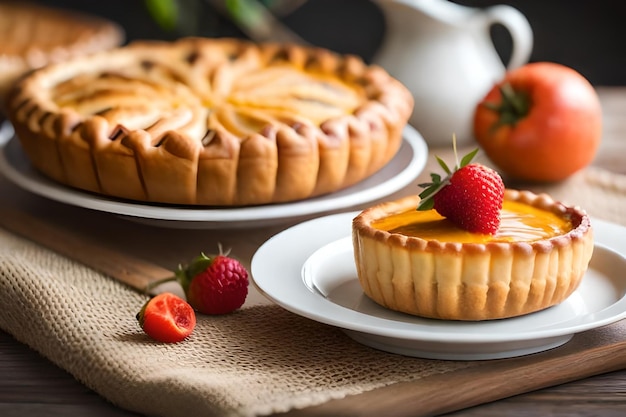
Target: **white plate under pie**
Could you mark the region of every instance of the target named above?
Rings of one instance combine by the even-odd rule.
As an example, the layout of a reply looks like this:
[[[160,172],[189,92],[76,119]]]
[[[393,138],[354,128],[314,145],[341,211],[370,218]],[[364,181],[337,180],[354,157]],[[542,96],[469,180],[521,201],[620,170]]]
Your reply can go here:
[[[379,306],[364,295],[357,279],[350,236],[352,219],[357,213],[351,212],[326,216],[298,224],[272,237],[259,248],[252,259],[251,272],[254,284],[267,297],[286,309],[302,316],[341,328],[348,336],[361,343],[380,350],[411,356],[434,359],[461,360],[481,360],[514,357],[540,352],[563,345],[577,333],[609,324],[626,317],[626,227],[595,219],[591,220],[595,231],[596,247],[589,268],[579,288],[563,303],[545,310],[519,317],[491,321],[467,322],[426,319],[392,311]]]
[[[291,203],[235,208],[210,208],[190,206],[161,205],[121,200],[91,193],[68,187],[48,179],[33,168],[23,151],[18,139],[14,136],[12,126],[6,121],[0,128],[0,172],[17,185],[28,191],[53,200],[80,207],[117,214],[135,221],[167,227],[207,229],[246,227],[279,223],[312,215],[353,208],[384,197],[398,191],[411,183],[424,169],[428,155],[428,148],[422,136],[408,124],[403,131],[403,142],[397,155],[384,167],[374,175],[346,189],[323,196]]]

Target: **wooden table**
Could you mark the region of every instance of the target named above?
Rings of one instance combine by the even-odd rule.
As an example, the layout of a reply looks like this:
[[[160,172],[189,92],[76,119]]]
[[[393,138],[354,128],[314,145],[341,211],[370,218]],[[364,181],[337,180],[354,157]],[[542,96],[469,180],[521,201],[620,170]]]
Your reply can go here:
[[[0,415],[5,416],[130,416],[134,414],[114,406],[78,382],[70,375],[4,332],[0,331]],[[450,414],[456,416],[526,416],[530,415],[553,416],[582,416],[621,415],[626,413],[626,369],[501,400]],[[197,246],[195,239],[201,239],[207,232],[199,230],[169,230],[167,236],[186,237],[187,243],[172,249],[153,227],[132,223],[132,227],[140,229],[143,236],[119,243],[116,238],[118,229],[130,226],[128,220],[111,218],[105,214],[68,206],[41,198],[22,190],[0,177],[0,205],[7,205],[30,211],[75,228],[88,228],[101,239],[111,245],[123,245],[140,257],[153,260],[155,253],[148,252],[143,242],[150,239],[153,248],[158,245],[163,252],[157,261],[165,266],[175,265],[189,253],[195,253]],[[605,124],[603,142],[594,164],[626,175],[626,146],[621,139],[626,132],[626,87],[598,88],[603,107]],[[260,244],[287,225],[271,226],[253,230],[219,231],[212,237],[228,245],[235,242],[239,256],[251,256]],[[265,302],[258,293],[252,293],[248,303]]]

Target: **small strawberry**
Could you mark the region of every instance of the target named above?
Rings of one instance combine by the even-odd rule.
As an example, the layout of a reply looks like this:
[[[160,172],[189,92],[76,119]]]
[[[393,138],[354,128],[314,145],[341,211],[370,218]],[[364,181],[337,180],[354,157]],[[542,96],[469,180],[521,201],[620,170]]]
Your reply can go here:
[[[167,282],[176,281],[181,285],[188,303],[197,311],[204,314],[225,314],[236,310],[243,305],[248,295],[248,272],[239,261],[223,253],[220,246],[220,253],[212,258],[202,253],[198,256],[187,266],[179,265],[173,276],[151,283],[143,290],[148,294],[156,287]]]
[[[188,302],[198,311],[205,314],[225,314],[240,308],[245,302],[248,292],[248,272],[239,261],[221,253],[212,258],[202,254],[193,260],[189,266],[185,267],[180,266],[176,272],[176,277],[184,289]]]
[[[450,170],[444,161],[437,157],[437,161],[448,175],[442,180],[440,175],[431,173],[431,183],[418,184],[424,189],[420,195],[422,199],[418,206],[418,210],[426,210],[434,208],[437,212],[452,222],[460,228],[474,233],[489,234],[494,234],[498,231],[500,224],[500,213],[502,206],[505,187],[500,175],[495,171],[483,165],[476,163],[469,164],[478,151],[477,149],[464,156],[459,165],[456,150],[456,143],[454,140],[454,151],[457,162],[454,170]]]
[[[150,293],[154,288],[166,282],[177,281],[183,289],[188,302],[196,311],[205,314],[224,314],[229,313],[241,307],[245,302],[248,292],[248,273],[244,266],[237,260],[223,253],[220,246],[220,254],[210,257],[202,253],[187,266],[179,265],[174,276],[150,283],[143,291]]]
[[[148,336],[158,341],[168,343],[174,343],[182,341],[190,335],[195,327],[196,323],[196,317],[193,308],[184,300],[172,293],[161,293],[148,300],[137,314],[136,317],[141,327]]]

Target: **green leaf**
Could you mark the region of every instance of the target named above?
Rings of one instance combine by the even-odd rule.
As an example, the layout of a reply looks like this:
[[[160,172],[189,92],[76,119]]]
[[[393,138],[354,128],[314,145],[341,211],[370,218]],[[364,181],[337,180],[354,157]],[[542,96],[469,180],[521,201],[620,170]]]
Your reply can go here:
[[[434,206],[434,201],[431,197],[430,199],[422,200],[418,205],[417,210],[420,211],[424,211],[432,209]]]
[[[187,269],[187,274],[190,279],[192,279],[197,275],[207,269],[211,264],[213,260],[209,257],[202,253],[193,260]]]
[[[478,153],[479,149],[477,148],[471,152],[464,156],[461,161],[460,164],[459,168],[461,168],[469,164],[476,154]]]
[[[442,181],[437,180],[430,186],[422,191],[418,196],[422,199],[418,204],[417,210],[423,211],[424,210],[428,210],[434,207],[434,200],[432,197],[444,187],[448,184],[448,176]],[[436,174],[431,174],[431,176],[439,176]]]
[[[179,18],[179,5],[177,0],[144,0],[144,3],[149,13],[159,26],[167,30],[172,30],[176,28]]]
[[[438,156],[436,156],[436,159],[439,164],[442,168],[447,174],[451,174],[451,171],[445,162]]]
[[[437,189],[439,187],[432,186],[434,187],[430,187],[422,191],[419,195],[419,197],[423,200],[427,198],[433,194]]]

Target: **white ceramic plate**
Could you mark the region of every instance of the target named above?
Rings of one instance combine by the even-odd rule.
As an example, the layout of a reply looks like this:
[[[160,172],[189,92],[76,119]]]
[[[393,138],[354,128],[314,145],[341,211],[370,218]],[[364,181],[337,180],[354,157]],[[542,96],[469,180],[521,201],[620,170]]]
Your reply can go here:
[[[562,304],[539,312],[516,318],[477,322],[465,322],[425,319],[388,310],[376,304],[364,295],[357,279],[350,237],[352,218],[358,213],[342,213],[311,220],[294,226],[274,236],[261,246],[252,259],[251,274],[256,287],[269,298],[286,309],[314,320],[339,327],[349,336],[360,343],[385,351],[424,358],[459,360],[480,360],[512,357],[535,353],[559,346],[570,340],[574,334],[618,321],[626,316],[626,257],[626,227],[593,219],[596,239],[596,248],[588,271],[579,288]]]
[[[428,155],[428,148],[421,135],[413,128],[407,125],[403,132],[404,140],[400,150],[390,163],[374,175],[347,189],[328,195],[292,203],[236,208],[212,208],[148,204],[115,199],[70,188],[50,180],[39,173],[32,167],[22,149],[18,139],[14,137],[12,126],[5,122],[0,128],[0,172],[17,185],[26,190],[47,198],[75,206],[117,214],[133,220],[161,226],[183,228],[225,228],[246,227],[279,223],[312,215],[353,208],[396,192],[411,183],[423,171]]]

